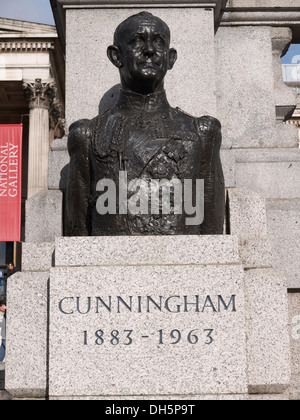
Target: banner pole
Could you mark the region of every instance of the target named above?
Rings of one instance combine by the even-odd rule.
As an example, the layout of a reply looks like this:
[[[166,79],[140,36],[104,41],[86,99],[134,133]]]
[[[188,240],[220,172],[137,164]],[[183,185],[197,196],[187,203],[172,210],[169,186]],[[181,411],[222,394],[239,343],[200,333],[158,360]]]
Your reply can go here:
[[[14,267],[18,266],[17,265],[17,242],[14,242],[13,253],[13,257]]]

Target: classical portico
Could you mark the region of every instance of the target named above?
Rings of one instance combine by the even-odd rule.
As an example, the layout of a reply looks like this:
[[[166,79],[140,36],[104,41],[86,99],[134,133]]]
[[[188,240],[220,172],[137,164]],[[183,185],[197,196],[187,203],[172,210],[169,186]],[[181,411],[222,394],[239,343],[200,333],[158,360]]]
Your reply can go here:
[[[52,26],[0,18],[0,124],[23,124],[24,135],[23,140],[23,177],[22,204],[28,198],[39,192],[48,188],[48,156],[50,143],[56,137],[62,137],[64,128],[64,58],[57,37],[56,27]]]
[[[23,124],[22,184],[22,220],[21,239],[25,237],[25,200],[42,190],[48,189],[48,160],[49,146],[52,140],[63,135],[64,125],[64,92],[65,88],[64,59],[57,37],[56,27],[52,26],[0,18],[0,124]],[[20,256],[19,247],[10,243],[0,243],[0,266],[4,267],[7,262],[13,262],[20,268]]]

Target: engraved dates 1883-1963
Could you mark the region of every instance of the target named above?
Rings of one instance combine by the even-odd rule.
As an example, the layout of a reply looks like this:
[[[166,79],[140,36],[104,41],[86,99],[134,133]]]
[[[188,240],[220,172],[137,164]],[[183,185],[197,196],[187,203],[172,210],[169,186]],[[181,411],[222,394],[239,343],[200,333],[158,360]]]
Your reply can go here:
[[[139,339],[145,341],[151,340],[152,344],[164,345],[168,344],[175,345],[187,343],[191,345],[203,344],[210,345],[214,342],[213,329],[193,329],[188,332],[175,329],[169,332],[162,329],[156,332],[153,336],[147,335],[135,334],[134,330],[129,330],[131,329],[121,331],[117,330],[113,330],[109,332],[99,329],[94,334],[94,336],[90,336],[88,331],[83,331],[83,344],[86,346],[93,344],[97,346],[103,346],[107,344],[114,346],[122,345],[123,346],[131,346]]]

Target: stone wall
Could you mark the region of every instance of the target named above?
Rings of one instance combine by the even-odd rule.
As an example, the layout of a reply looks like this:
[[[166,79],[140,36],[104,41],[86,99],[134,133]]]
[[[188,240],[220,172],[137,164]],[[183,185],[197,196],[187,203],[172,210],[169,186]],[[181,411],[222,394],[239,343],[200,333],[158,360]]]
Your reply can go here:
[[[167,21],[173,33],[172,45],[178,49],[180,59],[166,81],[166,88],[171,104],[197,116],[208,113],[220,118],[223,126],[223,141],[222,158],[228,195],[227,233],[237,238],[239,263],[245,270],[245,286],[247,313],[249,371],[247,389],[244,382],[239,390],[245,399],[251,394],[268,394],[268,398],[299,398],[299,305],[300,278],[298,261],[300,226],[299,153],[297,131],[294,126],[283,124],[284,120],[294,110],[296,98],[292,90],[283,84],[279,58],[297,32],[297,4],[290,0],[279,11],[277,1],[258,2],[254,0],[233,0],[227,2],[216,1],[209,7],[191,2],[156,2],[149,5],[149,10]],[[65,190],[69,159],[66,148],[66,138],[52,143],[49,159],[49,189],[32,197],[27,203],[26,242],[23,246],[23,273],[15,277],[15,285],[10,291],[11,305],[21,299],[23,281],[29,286],[30,297],[36,301],[39,309],[30,321],[37,327],[30,331],[35,340],[40,339],[40,344],[35,351],[33,361],[40,351],[42,357],[33,372],[32,382],[26,385],[36,397],[47,388],[47,356],[49,349],[40,336],[40,329],[49,328],[51,336],[61,340],[59,330],[49,326],[48,295],[58,293],[68,257],[74,256],[89,259],[84,251],[93,248],[92,242],[80,249],[73,244],[68,253],[61,252],[63,229],[63,194]],[[88,1],[89,5],[84,9],[85,1],[78,2],[63,0],[56,3],[66,7],[67,125],[80,118],[91,118],[115,100],[118,75],[106,57],[106,48],[112,41],[112,28],[126,17],[141,9],[125,6],[123,2]],[[274,337],[285,336],[290,331],[292,364],[289,363],[289,346],[287,338],[281,347]],[[11,378],[10,387],[17,397],[23,393],[21,386]],[[70,281],[80,277],[80,272],[68,267],[67,276]],[[20,356],[17,350],[12,355],[8,373],[12,371],[16,361]],[[91,278],[96,279],[96,269],[91,269]],[[287,390],[291,365],[292,381]],[[39,378],[33,390],[34,374]],[[260,319],[268,320],[262,328]],[[17,340],[11,331],[10,340]],[[51,266],[52,280],[48,284]],[[13,309],[18,314],[18,304]],[[287,301],[290,313],[287,317]],[[71,246],[67,239],[65,246]],[[267,369],[271,360],[273,366]],[[29,333],[24,326],[24,334]]]

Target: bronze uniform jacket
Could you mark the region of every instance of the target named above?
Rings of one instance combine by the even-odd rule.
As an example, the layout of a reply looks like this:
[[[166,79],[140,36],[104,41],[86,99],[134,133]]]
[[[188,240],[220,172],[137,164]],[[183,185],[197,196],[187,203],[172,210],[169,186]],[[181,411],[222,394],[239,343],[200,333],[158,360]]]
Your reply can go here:
[[[65,220],[65,236],[139,235],[196,234],[223,234],[225,203],[224,177],[220,160],[221,134],[221,123],[213,117],[194,118],[177,108],[172,108],[167,101],[165,91],[145,96],[121,89],[119,99],[115,107],[91,120],[80,120],[70,127],[68,146],[70,157],[70,165],[66,199]],[[105,179],[113,180],[118,187],[120,171],[127,171],[128,183],[135,179],[142,179],[149,183],[154,179],[158,180],[175,178],[181,180],[192,179],[194,184],[197,179],[204,179],[204,222],[199,226],[187,225],[185,211],[181,214],[137,214],[120,215],[118,211],[114,214],[99,215],[96,208],[97,199],[101,193],[96,191],[98,181]]]

